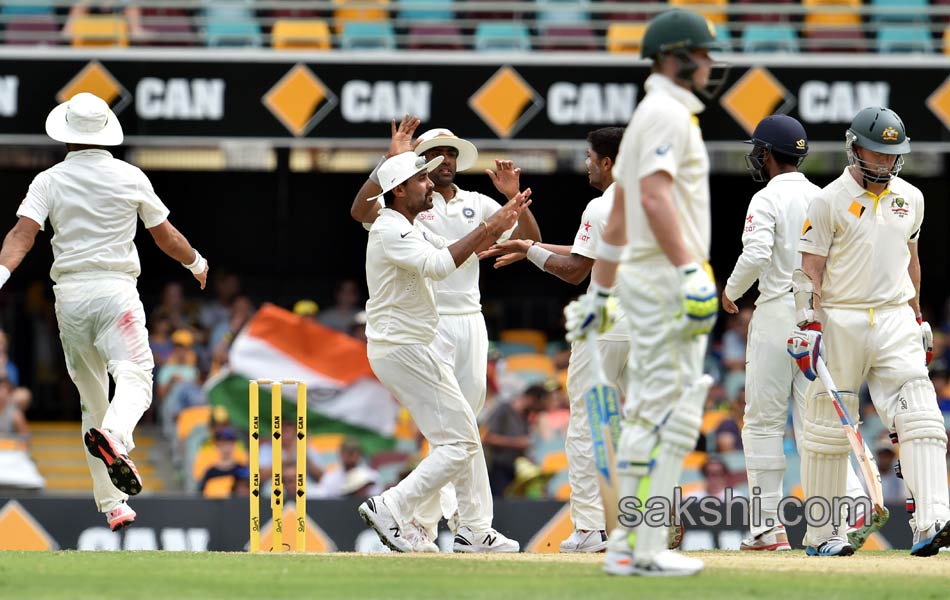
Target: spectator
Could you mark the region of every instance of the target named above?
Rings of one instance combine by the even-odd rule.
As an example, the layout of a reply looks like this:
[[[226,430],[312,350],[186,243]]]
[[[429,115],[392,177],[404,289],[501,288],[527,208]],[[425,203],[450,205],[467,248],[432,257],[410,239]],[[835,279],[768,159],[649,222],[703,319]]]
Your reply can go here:
[[[212,285],[215,299],[204,303],[199,310],[199,324],[207,331],[213,331],[223,323],[227,323],[231,316],[231,305],[240,292],[240,281],[237,275],[220,270],[212,275],[213,281]]]
[[[308,299],[300,299],[294,305],[293,312],[298,315],[313,321],[317,321],[317,315],[319,312],[319,306],[315,301]]]
[[[345,279],[336,286],[334,293],[335,304],[327,310],[320,311],[317,318],[319,322],[326,326],[345,333],[349,331],[357,313],[362,310],[360,288],[358,283],[352,279]]]
[[[23,413],[16,404],[13,395],[13,387],[9,379],[0,376],[0,436],[13,435],[27,436],[29,433],[29,427],[26,419]]]
[[[181,409],[204,402],[200,387],[200,376],[197,366],[197,360],[193,349],[194,337],[188,329],[179,329],[172,334],[171,339],[173,349],[166,362],[158,370],[156,378],[158,407],[163,432],[168,439],[174,438],[177,417]]]
[[[738,393],[736,400],[729,404],[729,409],[730,415],[721,421],[715,431],[716,451],[721,454],[743,449],[741,432],[745,409],[745,389],[741,388]]]
[[[875,444],[875,456],[881,479],[883,497],[885,504],[903,504],[909,495],[903,480],[897,476],[895,469],[896,461],[896,455],[890,441],[889,434],[885,432],[878,437]]]
[[[515,479],[515,462],[518,457],[524,456],[531,442],[529,419],[531,414],[541,405],[547,393],[543,385],[532,385],[517,395],[509,402],[500,402],[488,418],[488,432],[483,441],[488,465],[490,483],[493,495],[502,496],[505,490]]]
[[[748,329],[752,314],[752,310],[748,308],[743,308],[735,315],[730,317],[727,329],[722,338],[722,363],[725,370],[729,372],[744,372]]]
[[[211,333],[209,344],[213,350],[210,373],[215,374],[224,366],[228,364],[228,358],[231,345],[236,337],[253,316],[256,310],[250,299],[246,296],[237,296],[232,302],[229,320],[225,323],[221,323],[216,330]]]
[[[284,485],[288,497],[292,497],[293,492],[292,488],[295,484],[296,476],[296,424],[295,419],[283,419],[281,432],[282,470]],[[261,445],[259,450],[262,494],[269,494],[273,471],[271,443],[267,441]],[[320,466],[317,452],[308,447],[306,453],[307,488],[312,496],[324,474]]]
[[[724,501],[725,497],[725,491],[728,486],[729,472],[726,464],[714,456],[710,456],[701,469],[703,477],[702,489],[687,493],[685,497],[692,497],[700,499],[708,497],[714,497]],[[740,495],[733,493],[736,496]]]
[[[161,295],[161,304],[151,313],[152,322],[162,319],[166,319],[170,322],[173,329],[180,329],[188,327],[193,323],[190,312],[186,305],[184,296],[183,285],[179,282],[169,282],[163,289]]]
[[[378,484],[379,480],[379,474],[365,464],[363,450],[359,439],[354,437],[346,437],[343,442],[340,449],[340,463],[339,468],[326,472],[320,479],[312,494],[314,498],[339,498],[352,495],[367,497],[378,495],[381,491]]]
[[[106,0],[92,3],[84,1],[74,3],[70,8],[67,21],[63,32],[71,36],[74,19],[90,15],[108,15],[112,14],[124,16],[128,24],[130,38],[143,38],[148,32],[142,27],[142,16],[141,9],[137,4],[124,0]]]
[[[150,328],[149,341],[149,346],[152,351],[156,369],[160,368],[167,361],[173,350],[174,346],[171,340],[171,335],[172,331],[171,322],[167,319],[162,318],[153,321]]]
[[[232,427],[217,429],[214,434],[214,443],[219,453],[219,460],[206,471],[201,480],[200,489],[205,496],[212,497],[226,497],[234,495],[247,496],[249,489],[249,471],[247,466],[238,462],[235,457],[237,433]]]

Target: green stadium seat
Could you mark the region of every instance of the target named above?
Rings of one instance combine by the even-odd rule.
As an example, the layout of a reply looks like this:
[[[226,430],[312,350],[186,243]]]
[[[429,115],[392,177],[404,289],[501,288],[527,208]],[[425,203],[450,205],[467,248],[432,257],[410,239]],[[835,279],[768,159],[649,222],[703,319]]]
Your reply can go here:
[[[530,35],[527,26],[519,22],[506,23],[502,22],[493,22],[491,23],[480,23],[475,32],[475,50],[488,52],[511,51],[531,51]]]
[[[928,0],[871,0],[871,9],[882,9],[881,13],[872,14],[871,21],[876,22],[927,22],[928,18],[927,14]]]
[[[796,53],[800,50],[798,40],[795,30],[789,25],[746,25],[743,31],[741,42],[743,52],[749,53],[760,52],[779,52]]]
[[[887,26],[882,24],[877,35],[877,50],[882,53],[932,53],[934,49],[933,41],[928,26],[922,25],[893,25]]]
[[[388,50],[395,49],[396,45],[394,30],[390,22],[378,21],[370,22],[349,22],[344,25],[341,38],[341,48],[345,50]]]
[[[428,22],[452,22],[454,15],[452,8],[452,0],[396,0],[396,6],[399,18],[410,21],[414,24],[421,21]]]
[[[539,23],[544,25],[561,24],[583,24],[589,22],[590,16],[588,9],[589,4],[589,0],[536,0],[537,9],[537,19]]]
[[[8,0],[4,0],[0,5],[0,12],[5,16],[9,16],[50,15],[54,14],[54,9],[50,0],[33,0],[16,2]]]

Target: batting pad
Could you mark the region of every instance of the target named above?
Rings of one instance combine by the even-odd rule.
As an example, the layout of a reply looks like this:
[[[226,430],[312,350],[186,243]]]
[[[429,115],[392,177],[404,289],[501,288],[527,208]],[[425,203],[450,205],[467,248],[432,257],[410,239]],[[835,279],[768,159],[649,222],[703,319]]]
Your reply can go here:
[[[805,421],[801,462],[802,482],[806,498],[824,498],[830,502],[845,495],[849,461],[850,446],[840,418],[834,408],[829,393],[823,392],[815,395],[806,402]],[[809,527],[804,542],[806,546],[818,546],[834,535],[842,534],[830,522],[822,527]],[[842,401],[850,414],[858,414],[858,397],[850,392],[839,392]],[[814,510],[812,517],[822,517],[820,511]]]

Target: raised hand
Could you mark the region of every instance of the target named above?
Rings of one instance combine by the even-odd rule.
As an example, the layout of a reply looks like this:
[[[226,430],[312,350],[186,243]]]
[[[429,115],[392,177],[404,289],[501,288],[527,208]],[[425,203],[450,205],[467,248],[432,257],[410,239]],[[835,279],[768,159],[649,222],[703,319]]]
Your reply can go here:
[[[525,258],[528,250],[532,244],[531,240],[516,239],[494,244],[492,247],[478,254],[479,259],[494,257],[498,257],[493,265],[497,269],[512,264]]]
[[[492,181],[497,190],[509,199],[513,198],[518,192],[520,188],[520,179],[521,169],[514,167],[513,161],[507,160],[495,160],[497,172],[487,169],[485,171]]]
[[[401,153],[413,151],[414,145],[412,142],[412,137],[417,127],[421,124],[421,120],[417,117],[405,114],[398,126],[394,118],[391,123],[391,141],[387,155],[387,157],[391,157]]]

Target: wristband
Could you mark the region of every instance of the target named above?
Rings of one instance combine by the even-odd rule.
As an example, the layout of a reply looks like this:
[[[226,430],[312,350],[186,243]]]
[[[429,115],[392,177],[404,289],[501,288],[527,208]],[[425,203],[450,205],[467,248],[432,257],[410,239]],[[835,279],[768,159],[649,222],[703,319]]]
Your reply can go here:
[[[0,264],[0,288],[9,280],[11,276],[11,271],[6,267]]]
[[[526,256],[528,260],[544,272],[544,264],[549,257],[554,253],[541,247],[535,243],[530,246],[527,251]]]
[[[919,325],[923,323],[922,313],[918,313],[916,316],[916,320]],[[0,283],[1,286],[3,284],[1,283]]]
[[[182,263],[183,266],[194,274],[197,275],[203,272],[207,267],[207,261],[201,256],[199,252],[195,248],[195,259],[193,263],[189,264]]]
[[[368,177],[370,181],[371,181],[379,187],[380,183],[378,177],[378,172],[383,163],[388,159],[384,154]]]
[[[601,240],[597,246],[595,255],[597,260],[603,260],[619,264],[624,247],[624,246],[613,245]]]

